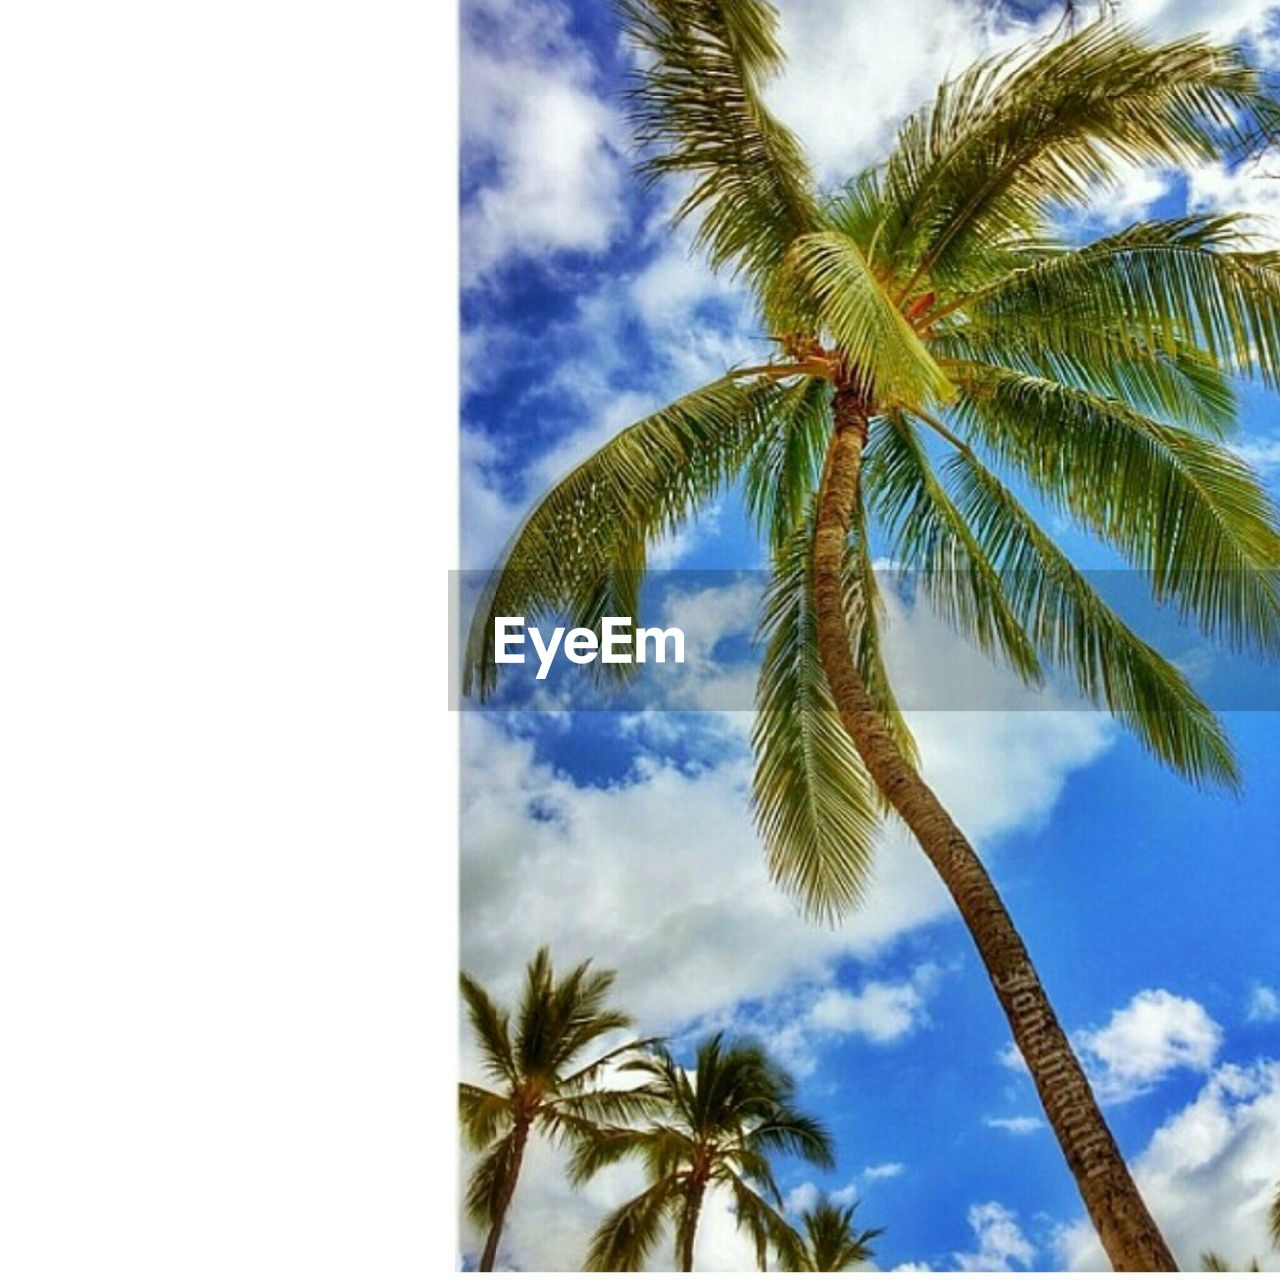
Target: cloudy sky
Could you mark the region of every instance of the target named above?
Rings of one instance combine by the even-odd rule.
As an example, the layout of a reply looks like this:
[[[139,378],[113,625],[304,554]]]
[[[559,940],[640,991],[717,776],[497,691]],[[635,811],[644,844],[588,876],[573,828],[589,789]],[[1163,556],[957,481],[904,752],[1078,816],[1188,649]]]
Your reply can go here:
[[[658,553],[663,568],[718,572],[688,579],[661,606],[687,624],[701,682],[677,706],[671,697],[643,711],[463,713],[463,963],[505,997],[533,949],[547,941],[562,964],[590,956],[619,969],[618,997],[648,1029],[673,1035],[679,1048],[713,1025],[761,1036],[800,1077],[803,1101],[834,1128],[840,1167],[829,1175],[785,1165],[783,1184],[796,1208],[822,1190],[860,1199],[863,1224],[885,1226],[877,1263],[938,1269],[1091,1268],[1103,1259],[969,943],[923,857],[896,832],[885,835],[869,903],[835,930],[809,925],[769,882],[748,813],[748,722],[738,690],[750,687],[754,577],[761,558],[731,495]],[[1226,716],[1246,774],[1242,798],[1198,793],[1150,762],[1123,732],[1054,689],[1030,695],[968,651],[923,610],[896,604],[890,627],[893,672],[913,699],[925,772],[989,861],[1152,1206],[1184,1264],[1204,1248],[1280,1266],[1265,1250],[1264,1203],[1280,1171],[1280,880],[1270,798],[1280,780],[1280,717],[1238,710]],[[667,223],[670,193],[641,191],[632,178],[617,93],[627,64],[610,8],[593,0],[464,0],[462,145],[463,323],[463,568],[486,568],[533,497],[614,430],[762,349],[742,297],[709,275]],[[833,183],[882,155],[900,118],[969,60],[1053,24],[1030,6],[958,0],[780,0],[789,68],[770,101],[807,144],[821,182]],[[594,1221],[639,1183],[627,1168],[569,1194],[555,1152],[535,1146],[509,1222],[505,1261],[523,1269],[576,1269]],[[1280,215],[1280,179],[1215,169],[1129,174],[1072,230],[1084,233],[1190,207],[1227,206]],[[1162,36],[1206,28],[1280,70],[1280,15],[1246,0],[1122,0],[1124,15]],[[1238,448],[1280,484],[1280,425],[1275,397],[1248,392]],[[697,1258],[702,1269],[752,1264],[725,1206],[711,1203]],[[1210,677],[1215,658],[1175,628],[1160,636],[1170,655]],[[996,711],[937,710],[939,671]],[[1082,565],[1104,569],[1114,562],[1072,530],[1057,530]]]

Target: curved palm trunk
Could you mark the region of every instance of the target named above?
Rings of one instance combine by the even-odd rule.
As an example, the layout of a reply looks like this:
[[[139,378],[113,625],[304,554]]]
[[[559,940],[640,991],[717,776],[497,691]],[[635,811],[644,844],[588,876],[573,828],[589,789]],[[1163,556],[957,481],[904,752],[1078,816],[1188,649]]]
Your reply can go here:
[[[484,1272],[493,1271],[504,1222],[517,1184],[529,1132],[529,1125],[526,1120],[516,1124],[514,1133],[512,1157],[496,1206],[494,1216],[477,1270]]]
[[[1177,1265],[1139,1193],[1019,935],[981,861],[952,818],[893,741],[854,664],[841,591],[841,565],[853,507],[858,498],[861,457],[867,430],[868,406],[857,390],[845,387],[835,393],[835,426],[820,490],[813,556],[815,608],[820,656],[840,717],[877,786],[911,831],[942,878],[971,933],[1087,1209],[1113,1267],[1119,1270],[1176,1271]]]
[[[686,1201],[679,1229],[677,1241],[679,1268],[682,1272],[692,1272],[694,1244],[705,1189],[705,1185],[700,1181],[692,1181],[686,1194]]]

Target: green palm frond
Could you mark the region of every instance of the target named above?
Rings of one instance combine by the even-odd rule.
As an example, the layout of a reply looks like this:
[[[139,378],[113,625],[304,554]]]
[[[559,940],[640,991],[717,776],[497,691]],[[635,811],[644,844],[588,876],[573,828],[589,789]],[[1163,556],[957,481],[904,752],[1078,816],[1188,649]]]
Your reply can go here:
[[[603,616],[635,617],[637,585],[645,569],[645,544],[672,532],[727,484],[762,435],[786,389],[774,383],[729,375],[688,395],[623,430],[550,490],[525,520],[490,578],[474,613],[463,670],[463,692],[486,696],[495,685],[494,618],[524,616],[528,622],[563,613],[573,625],[597,628]],[[613,664],[613,671],[631,671],[630,664]]]
[[[1260,377],[1270,386],[1280,385],[1280,251],[1251,252],[1238,215],[1190,215],[1182,218],[1146,221],[1068,252],[1048,253],[953,305],[963,309],[974,337],[1004,334],[1012,347],[1024,333],[1050,348],[1070,349],[1101,334],[1136,351],[1173,351],[1178,343],[1202,349],[1221,372]]]
[[[772,1154],[785,1154],[803,1159],[822,1168],[834,1168],[834,1145],[830,1132],[821,1122],[785,1107],[774,1117],[757,1126],[750,1134],[750,1143],[755,1149]]]
[[[984,651],[1003,657],[1026,682],[1037,683],[1042,674],[1035,648],[1007,601],[1003,583],[971,529],[939,481],[910,421],[895,413],[878,420],[867,451],[866,480],[874,512],[891,535],[893,557],[919,581],[939,615]]]
[[[1185,676],[1140,638],[1106,605],[1080,573],[1005,486],[960,441],[957,452],[943,469],[960,513],[998,572],[1007,603],[1048,661],[1071,676],[1082,693],[1129,727],[1153,754],[1194,782],[1216,782],[1233,788],[1240,781],[1233,753],[1218,718],[1197,696]]]
[[[468,1179],[463,1198],[463,1206],[467,1216],[474,1225],[483,1228],[491,1225],[499,1209],[503,1190],[510,1173],[512,1163],[516,1156],[516,1137],[513,1129],[491,1144],[475,1165]]]
[[[949,399],[954,391],[947,377],[867,263],[856,241],[838,231],[823,231],[800,237],[790,248],[782,270],[774,277],[764,303],[771,326],[778,332],[815,331],[832,336],[860,382],[882,404],[921,406]]]
[[[562,1078],[559,1087],[562,1096],[567,1096],[579,1090],[594,1086],[600,1075],[608,1066],[624,1066],[618,1063],[618,1059],[626,1055],[641,1054],[656,1050],[664,1044],[664,1037],[647,1036],[628,1041],[613,1048]]]
[[[1009,368],[1121,401],[1150,416],[1200,430],[1220,439],[1235,429],[1238,404],[1233,384],[1212,357],[1199,348],[1168,335],[1155,343],[1144,329],[1126,329],[1123,323],[1099,319],[1063,327],[1053,312],[1023,314],[1016,323],[999,320],[988,327],[976,322],[937,336],[932,343],[944,369],[956,360]]]
[[[1106,540],[1149,577],[1155,599],[1172,601],[1207,633],[1235,647],[1274,653],[1280,643],[1280,538],[1271,501],[1242,460],[1213,441],[1183,429],[1155,421],[1121,403],[1044,379],[993,366],[970,366],[956,374],[965,392],[955,411],[973,435],[1005,463],[1017,467],[1048,500]]]
[[[1083,205],[1127,163],[1174,165],[1237,156],[1274,131],[1277,112],[1259,76],[1237,51],[1196,37],[1152,45],[1121,25],[1095,24],[1064,40],[1043,46],[1031,58],[1019,52],[978,64],[940,89],[933,104],[904,123],[886,171],[887,215],[883,238],[895,263],[912,268],[906,291],[919,279],[939,286],[964,284],[974,268],[988,272],[990,247],[1038,234],[1053,207]]]
[[[510,1038],[509,1015],[498,1007],[480,984],[470,975],[463,973],[460,977],[460,984],[471,1025],[476,1035],[485,1067],[494,1078],[510,1083],[517,1077],[515,1058]]]
[[[572,1185],[580,1186],[602,1170],[634,1156],[643,1156],[655,1143],[653,1129],[638,1129],[621,1125],[602,1125],[592,1127],[574,1135],[573,1147],[568,1166],[568,1177]]]
[[[765,598],[759,631],[765,647],[757,685],[753,748],[755,756],[753,795],[756,823],[766,849],[770,874],[814,916],[832,921],[862,900],[870,873],[880,812],[876,790],[839,718],[819,657],[812,590],[811,523],[804,523],[777,556]],[[847,576],[847,606],[856,636],[863,606],[858,575]]]
[[[678,1180],[673,1176],[655,1183],[608,1215],[593,1235],[583,1269],[589,1271],[639,1271],[657,1243],[664,1226],[675,1217],[681,1203]]]
[[[772,550],[779,549],[804,517],[807,498],[818,487],[823,460],[832,425],[831,387],[823,378],[805,377],[790,386],[777,406],[770,427],[746,460],[743,474],[745,506]]]
[[[780,1260],[792,1256],[800,1242],[794,1228],[779,1211],[762,1196],[746,1180],[727,1170],[720,1182],[728,1188],[732,1199],[736,1221],[749,1235],[756,1251],[758,1270],[767,1270],[769,1246],[773,1246],[777,1251]]]
[[[496,1137],[500,1130],[512,1122],[513,1109],[509,1098],[468,1083],[461,1083],[459,1087],[459,1113],[465,1141],[470,1148],[478,1150],[488,1146]]]
[[[775,36],[776,12],[761,0],[620,0],[624,32],[639,51],[643,63],[629,97],[632,124],[644,157],[639,172],[652,182],[666,175],[687,175],[694,183],[677,210],[677,219],[699,218],[697,243],[706,250],[713,267],[726,266],[759,280],[776,266],[792,239],[814,228],[818,214],[808,167],[796,138],[770,114],[761,96],[764,83],[781,68],[783,57]]]
[[[619,1126],[635,1122],[655,1113],[662,1101],[654,1092],[643,1089],[614,1089],[596,1088],[582,1093],[558,1096],[553,1105],[556,1114],[595,1125]]]
[[[1272,1244],[1275,1249],[1280,1251],[1280,1184],[1278,1182],[1269,1212],[1269,1230]]]

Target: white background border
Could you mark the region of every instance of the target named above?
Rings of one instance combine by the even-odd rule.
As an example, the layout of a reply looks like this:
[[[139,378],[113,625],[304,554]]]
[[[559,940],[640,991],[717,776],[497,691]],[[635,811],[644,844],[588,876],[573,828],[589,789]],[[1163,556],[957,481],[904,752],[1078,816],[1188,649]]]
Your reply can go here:
[[[3,109],[3,396],[0,519],[3,774],[0,960],[3,1006],[0,1273],[16,1277],[408,1277],[455,1266],[456,723],[446,710],[446,570],[456,564],[456,15],[450,3],[222,3],[84,3],[11,5],[0,50]]]

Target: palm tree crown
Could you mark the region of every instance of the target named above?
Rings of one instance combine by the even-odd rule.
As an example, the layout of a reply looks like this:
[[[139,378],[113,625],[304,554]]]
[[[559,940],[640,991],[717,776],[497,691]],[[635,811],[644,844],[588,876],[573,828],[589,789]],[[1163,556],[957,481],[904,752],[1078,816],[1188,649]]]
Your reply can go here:
[[[1252,250],[1239,217],[1207,214],[1144,222],[1080,247],[1054,240],[1051,216],[1093,197],[1122,161],[1180,163],[1241,153],[1276,123],[1277,110],[1238,53],[1192,38],[1150,47],[1125,29],[1096,24],[1032,57],[979,63],[901,127],[895,152],[830,196],[817,192],[796,139],[764,109],[760,85],[781,64],[769,7],[758,0],[626,0],[627,31],[649,56],[631,99],[647,175],[682,174],[692,181],[679,215],[700,217],[698,240],[712,262],[750,282],[778,351],[767,363],[738,369],[627,428],[551,490],[524,521],[476,612],[465,670],[466,687],[486,693],[494,683],[493,617],[561,613],[590,628],[605,614],[635,616],[646,543],[670,531],[737,479],[776,560],[761,632],[767,648],[758,692],[756,808],[775,875],[818,915],[837,915],[862,896],[879,812],[873,784],[840,727],[818,665],[811,585],[812,501],[832,427],[832,387],[852,381],[870,411],[862,479],[847,551],[846,602],[855,660],[878,706],[908,751],[911,745],[883,666],[871,534],[960,632],[1034,684],[1056,668],[1130,727],[1156,755],[1195,781],[1236,785],[1238,769],[1221,725],[1181,672],[1140,639],[1096,593],[1000,474],[1004,472],[1117,550],[1148,578],[1152,592],[1229,645],[1280,649],[1280,544],[1272,504],[1243,461],[1221,442],[1236,414],[1231,374],[1280,381],[1280,252]]]
[[[785,1270],[829,1273],[846,1271],[872,1259],[874,1255],[869,1243],[883,1233],[883,1228],[856,1229],[852,1223],[858,1204],[841,1207],[823,1195],[814,1207],[802,1213],[802,1246],[798,1254],[790,1255],[783,1251],[782,1260]]]
[[[516,1017],[498,1005],[472,976],[463,973],[460,984],[485,1071],[496,1086],[495,1090],[464,1082],[459,1087],[459,1106],[464,1138],[470,1148],[482,1154],[469,1179],[464,1200],[468,1217],[489,1232],[480,1269],[492,1270],[505,1216],[515,1190],[528,1137],[534,1129],[556,1140],[581,1137],[602,1122],[621,1123],[643,1114],[646,1099],[635,1091],[603,1087],[600,1076],[618,1058],[655,1042],[632,1039],[583,1062],[583,1057],[602,1039],[630,1028],[631,1018],[605,1004],[615,974],[583,962],[557,981],[545,946],[528,965]]]
[[[799,1244],[779,1208],[782,1200],[772,1174],[771,1157],[781,1154],[796,1155],[827,1168],[833,1163],[831,1139],[821,1124],[794,1108],[794,1082],[758,1046],[746,1041],[730,1042],[717,1033],[699,1045],[693,1070],[687,1072],[665,1051],[625,1064],[645,1079],[644,1091],[660,1106],[646,1127],[601,1129],[579,1142],[569,1172],[578,1183],[627,1156],[640,1156],[650,1183],[643,1192],[608,1216],[592,1240],[586,1268],[596,1270],[635,1270],[640,1268],[666,1226],[674,1232],[677,1261],[682,1270],[692,1270],[693,1247],[704,1195],[713,1186],[729,1192],[740,1225],[751,1235],[763,1268],[769,1243]]]

